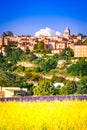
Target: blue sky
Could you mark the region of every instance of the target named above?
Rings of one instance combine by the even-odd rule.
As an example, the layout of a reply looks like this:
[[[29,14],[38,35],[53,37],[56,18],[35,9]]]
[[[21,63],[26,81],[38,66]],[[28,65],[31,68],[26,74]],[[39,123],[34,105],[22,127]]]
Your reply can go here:
[[[15,34],[19,34],[19,35],[23,34],[27,34],[34,35],[36,31],[48,27],[56,31],[63,33],[63,32],[67,25],[70,29],[72,34],[75,34],[82,33],[86,35],[87,35],[87,0],[0,0],[0,35],[5,31],[11,31]]]

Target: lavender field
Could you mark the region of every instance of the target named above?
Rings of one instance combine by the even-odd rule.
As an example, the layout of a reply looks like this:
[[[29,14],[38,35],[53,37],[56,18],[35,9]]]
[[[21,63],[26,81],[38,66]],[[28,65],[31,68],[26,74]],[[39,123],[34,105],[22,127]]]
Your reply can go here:
[[[87,100],[87,95],[83,96],[33,96],[19,97],[5,98],[0,98],[0,101],[3,101],[1,102],[6,101],[52,101],[57,100],[61,101],[66,100]]]

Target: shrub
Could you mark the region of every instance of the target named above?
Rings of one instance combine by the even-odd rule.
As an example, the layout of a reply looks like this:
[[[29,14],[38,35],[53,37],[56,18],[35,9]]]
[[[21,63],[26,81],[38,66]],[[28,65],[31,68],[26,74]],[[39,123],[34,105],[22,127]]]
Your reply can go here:
[[[79,87],[78,85],[77,92],[79,94],[87,94],[87,85],[80,85]]]
[[[61,77],[53,76],[52,79],[53,82],[64,82],[65,80],[65,78]]]
[[[33,74],[30,79],[33,81],[39,81],[41,78],[39,75],[35,74]]]
[[[60,94],[66,95],[67,94],[74,94],[77,90],[77,86],[75,82],[73,81],[67,81],[65,85],[65,86],[60,88]]]
[[[75,64],[71,65],[68,69],[67,67],[67,72],[72,75],[75,76],[83,76],[87,75],[87,61],[81,60]]]
[[[33,76],[31,72],[26,72],[25,75],[27,79],[29,79]]]
[[[49,83],[49,80],[45,79],[41,80],[40,80],[37,87],[35,87],[33,91],[34,93],[34,95],[53,95],[54,94],[54,90],[53,85],[51,81]]]

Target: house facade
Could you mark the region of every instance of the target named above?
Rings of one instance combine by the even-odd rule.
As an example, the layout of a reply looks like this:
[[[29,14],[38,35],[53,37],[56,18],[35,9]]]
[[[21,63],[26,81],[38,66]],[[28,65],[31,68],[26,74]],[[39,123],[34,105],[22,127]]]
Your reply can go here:
[[[2,38],[0,36],[0,48],[2,45]]]
[[[74,47],[74,57],[87,57],[87,44],[75,44]]]
[[[74,56],[77,57],[87,57],[87,47],[86,47],[87,45],[85,44],[83,44],[83,42],[86,38],[87,40],[87,37],[83,36],[83,37],[79,35],[75,36],[77,35],[70,35],[70,29],[67,27],[65,30],[63,35],[59,36],[40,36],[39,38],[34,36],[33,37],[29,36],[8,36],[4,37],[4,41],[4,43],[2,38],[0,38],[0,53],[2,53],[3,52],[4,54],[4,49],[3,51],[1,46],[4,45],[8,45],[12,43],[17,42],[17,47],[22,49],[25,53],[27,48],[28,49],[31,51],[35,50],[34,49],[34,45],[38,43],[38,41],[43,41],[44,43],[44,49],[50,49],[53,55],[54,54],[59,53],[63,50],[67,48],[69,48],[73,49],[74,53]]]

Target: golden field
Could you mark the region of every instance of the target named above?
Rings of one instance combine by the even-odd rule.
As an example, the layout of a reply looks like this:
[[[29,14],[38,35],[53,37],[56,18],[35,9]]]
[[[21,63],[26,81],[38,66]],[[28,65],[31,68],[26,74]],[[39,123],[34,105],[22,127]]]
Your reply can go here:
[[[76,101],[52,101],[48,102],[44,101],[32,102],[0,102],[0,130],[87,130],[87,101],[80,101],[74,100]]]

